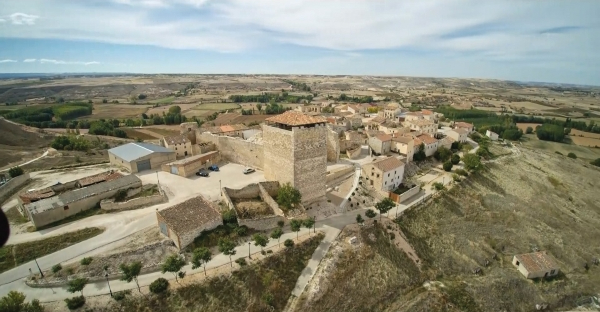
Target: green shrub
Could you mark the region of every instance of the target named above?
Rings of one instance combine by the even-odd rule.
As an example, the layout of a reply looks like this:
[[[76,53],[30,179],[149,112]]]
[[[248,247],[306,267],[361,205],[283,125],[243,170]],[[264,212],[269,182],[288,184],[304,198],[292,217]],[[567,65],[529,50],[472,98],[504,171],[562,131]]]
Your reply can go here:
[[[448,172],[450,172],[453,166],[452,162],[450,161],[445,161],[443,165],[443,169]]]
[[[246,259],[244,258],[239,258],[235,260],[235,264],[236,263],[241,266],[246,266],[247,264]]]
[[[8,172],[11,178],[15,178],[16,177],[24,174],[24,170],[21,167],[17,166],[16,167],[10,168]]]
[[[577,159],[577,155],[571,152],[567,154],[567,157],[574,159]]]
[[[244,225],[243,225],[236,228],[235,227],[235,231],[238,236],[246,236],[248,232],[248,227]]]
[[[113,299],[117,301],[121,301],[121,300],[125,299],[126,295],[132,294],[130,290],[123,290],[125,291],[120,291],[113,293]]]
[[[592,164],[592,165],[600,167],[600,158],[598,158],[594,160],[589,163]]]
[[[166,279],[161,277],[157,279],[150,284],[149,288],[152,293],[159,294],[164,292],[168,289],[169,285],[169,283]]]
[[[365,216],[369,217],[370,218],[374,218],[376,216],[376,212],[374,210],[370,209],[369,209],[365,212]]]
[[[453,154],[451,158],[451,163],[455,165],[459,163],[461,158],[460,157],[458,154]]]
[[[91,263],[93,259],[94,258],[89,257],[85,257],[80,261],[81,265],[85,265],[86,266],[90,264],[91,264]]]
[[[284,241],[284,245],[286,248],[290,248],[294,246],[294,241],[291,239],[287,239]]]
[[[85,298],[82,296],[77,296],[79,297],[68,298],[63,301],[65,301],[68,308],[68,309],[73,310],[77,309],[81,307],[85,304]]]
[[[279,220],[277,223],[277,224],[280,228],[284,226],[285,224],[286,223],[282,220]]]
[[[440,191],[444,189],[445,189],[445,187],[442,183],[438,182],[436,182],[432,184],[432,189],[434,189],[438,191]]]
[[[223,222],[224,224],[237,223],[237,217],[233,209],[229,209],[222,213]]]
[[[461,180],[458,174],[453,174],[452,177],[455,182],[460,182]]]
[[[526,133],[529,134],[533,133],[533,128],[531,127],[527,127],[526,129]]]
[[[61,264],[57,264],[53,266],[52,265],[51,272],[55,274],[62,270],[62,268]]]
[[[126,189],[122,189],[118,191],[117,192],[114,197],[115,199],[115,201],[122,201],[127,197],[127,193],[128,193]]]
[[[563,155],[560,151],[555,151],[556,154]]]

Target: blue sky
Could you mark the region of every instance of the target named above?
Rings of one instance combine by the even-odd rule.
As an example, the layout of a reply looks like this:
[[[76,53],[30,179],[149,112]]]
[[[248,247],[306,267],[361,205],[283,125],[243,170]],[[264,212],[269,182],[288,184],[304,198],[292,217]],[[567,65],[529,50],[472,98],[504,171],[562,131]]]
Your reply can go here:
[[[321,74],[386,75],[444,77],[487,78],[600,85],[600,19],[596,16],[600,9],[600,1],[528,0],[406,0],[102,0],[0,0],[0,73],[52,72],[218,73]]]

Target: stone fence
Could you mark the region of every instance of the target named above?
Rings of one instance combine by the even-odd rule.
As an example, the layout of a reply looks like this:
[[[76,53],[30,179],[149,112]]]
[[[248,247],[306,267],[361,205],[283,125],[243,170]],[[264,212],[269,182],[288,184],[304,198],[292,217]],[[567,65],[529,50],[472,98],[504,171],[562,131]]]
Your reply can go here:
[[[346,155],[347,153],[348,158],[352,159],[356,159],[360,157],[362,150],[362,146],[358,145],[357,147],[349,149],[346,150]]]
[[[129,200],[125,202],[115,202],[114,199],[110,199],[102,200],[100,204],[101,209],[109,211],[116,210],[131,210],[154,205],[167,202],[168,198],[164,191],[160,190],[159,194],[148,196],[136,198]]]
[[[4,203],[8,199],[17,192],[25,185],[30,181],[30,177],[29,173],[24,173],[24,174],[11,179],[6,183],[0,187],[0,203]]]
[[[54,281],[50,282],[43,281],[39,279],[32,280],[28,278],[25,282],[26,285],[33,288],[56,288],[66,286],[70,280],[80,277],[81,276],[73,276],[73,278],[69,278],[67,277],[58,279]],[[160,264],[148,267],[143,267],[140,271],[140,275],[150,274],[151,273],[159,272],[163,269]],[[106,277],[102,276],[96,276],[92,277],[88,277],[88,284],[106,281]],[[109,281],[115,280],[119,280],[123,275],[122,273],[113,273],[108,276]]]
[[[346,166],[348,167],[343,167],[332,171],[328,171],[326,177],[326,182],[328,185],[333,181],[350,174],[355,172],[354,171],[356,170],[354,166],[350,165]]]
[[[279,188],[279,182],[275,181],[254,183],[246,186],[240,189],[232,189],[223,187],[221,191],[223,200],[227,206],[235,211],[236,215],[238,214],[232,199],[254,199],[259,198],[271,208],[274,214],[273,215],[263,216],[252,219],[244,219],[238,216],[238,223],[240,226],[244,225],[250,228],[258,230],[264,230],[276,227],[279,220],[285,221],[285,215],[272,196],[276,195]]]
[[[265,230],[274,228],[278,226],[279,221],[285,221],[284,217],[276,215],[261,217],[254,219],[238,219],[238,224],[241,226],[246,226],[253,229],[258,230]]]

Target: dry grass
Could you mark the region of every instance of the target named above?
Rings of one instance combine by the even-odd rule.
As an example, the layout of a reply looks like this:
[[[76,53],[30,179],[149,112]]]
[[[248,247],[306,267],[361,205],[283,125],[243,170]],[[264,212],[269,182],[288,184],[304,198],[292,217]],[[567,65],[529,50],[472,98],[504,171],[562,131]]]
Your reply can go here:
[[[150,131],[155,133],[159,135],[160,136],[164,136],[168,137],[172,136],[176,136],[180,134],[180,131],[178,130],[174,130],[158,128],[147,128],[146,131]]]
[[[141,118],[141,114],[146,112],[149,106],[150,105],[141,105],[119,104],[94,104],[94,109],[91,116],[85,116],[79,119],[114,119]]]
[[[584,137],[582,137],[571,135],[569,136],[573,143],[580,146],[592,147],[596,148],[600,148],[600,139],[596,138]]]
[[[156,137],[143,132],[135,129],[129,128],[119,128],[122,130],[126,132],[128,138],[146,140],[153,140],[157,139]]]
[[[246,219],[253,219],[257,217],[274,215],[273,210],[264,202],[259,198],[257,199],[232,199],[239,218]]]

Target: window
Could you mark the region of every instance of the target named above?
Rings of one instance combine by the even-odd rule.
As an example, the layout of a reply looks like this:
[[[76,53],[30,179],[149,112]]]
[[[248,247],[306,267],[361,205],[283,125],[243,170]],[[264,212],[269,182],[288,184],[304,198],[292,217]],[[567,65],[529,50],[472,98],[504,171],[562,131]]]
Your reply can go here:
[[[64,210],[68,210],[69,208],[69,206],[64,206]]]
[[[519,266],[520,262],[518,261],[516,261],[516,265]]]
[[[555,270],[551,270],[550,275],[554,275],[555,274]]]
[[[387,185],[387,182],[384,182],[384,185]]]
[[[381,177],[379,176],[381,175],[377,174],[377,178]]]
[[[372,176],[374,176],[374,173],[372,171]]]
[[[390,173],[388,173],[388,177],[390,177]]]

